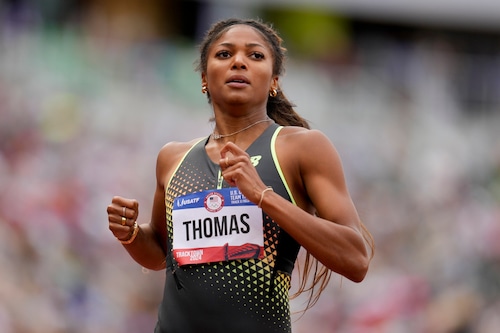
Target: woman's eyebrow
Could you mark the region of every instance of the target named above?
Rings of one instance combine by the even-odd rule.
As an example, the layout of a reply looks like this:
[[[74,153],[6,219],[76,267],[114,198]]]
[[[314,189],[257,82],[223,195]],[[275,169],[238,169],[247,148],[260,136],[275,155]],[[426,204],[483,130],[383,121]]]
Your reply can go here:
[[[260,47],[264,48],[264,45],[261,44],[256,42],[251,42],[253,43],[247,43],[244,45],[248,48],[255,47]],[[232,47],[236,46],[235,45],[235,44],[228,42],[223,42],[219,44],[219,46]]]

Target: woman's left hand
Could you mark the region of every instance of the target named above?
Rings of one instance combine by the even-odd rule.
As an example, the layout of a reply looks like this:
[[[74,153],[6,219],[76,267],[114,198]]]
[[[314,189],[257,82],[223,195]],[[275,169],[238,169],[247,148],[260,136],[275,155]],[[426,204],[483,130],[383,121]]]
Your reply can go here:
[[[258,203],[262,191],[267,188],[261,179],[251,161],[249,155],[235,144],[229,141],[220,151],[221,158],[219,162],[224,180],[232,187],[237,187],[247,199],[255,203]]]

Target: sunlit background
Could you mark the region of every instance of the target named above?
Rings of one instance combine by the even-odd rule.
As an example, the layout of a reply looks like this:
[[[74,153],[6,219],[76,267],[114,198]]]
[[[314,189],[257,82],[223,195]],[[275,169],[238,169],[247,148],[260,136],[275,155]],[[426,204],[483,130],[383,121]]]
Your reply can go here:
[[[143,271],[129,256],[108,230],[106,208],[114,194],[136,198],[140,203],[140,223],[148,222],[155,185],[155,157],[164,143],[208,135],[214,126],[209,121],[212,111],[201,91],[199,74],[194,71],[198,42],[209,25],[217,19],[231,17],[259,17],[273,24],[284,38],[290,54],[282,84],[285,92],[297,106],[297,111],[330,137],[342,157],[349,189],[361,216],[376,239],[376,254],[366,279],[359,285],[335,275],[317,305],[302,316],[294,314],[294,333],[496,333],[500,324],[500,3],[496,0],[399,1],[395,0],[270,1],[66,0],[36,1],[0,0],[0,333],[152,333],[162,292],[164,272]],[[291,303],[295,312],[304,308],[304,296]]]

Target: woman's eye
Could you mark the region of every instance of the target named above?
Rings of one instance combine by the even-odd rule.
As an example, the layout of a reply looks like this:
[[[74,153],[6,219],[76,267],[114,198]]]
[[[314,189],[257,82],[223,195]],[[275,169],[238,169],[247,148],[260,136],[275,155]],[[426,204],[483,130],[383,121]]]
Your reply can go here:
[[[216,53],[216,57],[218,58],[227,59],[225,58],[229,58],[233,55],[228,51],[220,51]],[[265,59],[264,54],[263,54],[259,52],[254,52],[250,54],[249,53],[249,57],[258,60]]]
[[[252,58],[253,57],[257,59],[264,59],[264,55],[260,53],[256,52],[252,54]]]
[[[216,56],[222,58],[228,58],[230,55],[231,54],[227,51],[219,51],[221,52],[217,52]]]

